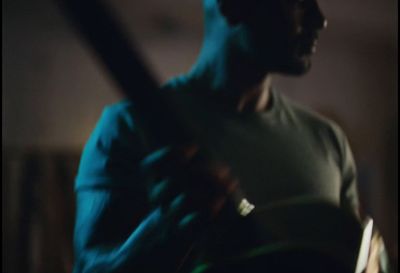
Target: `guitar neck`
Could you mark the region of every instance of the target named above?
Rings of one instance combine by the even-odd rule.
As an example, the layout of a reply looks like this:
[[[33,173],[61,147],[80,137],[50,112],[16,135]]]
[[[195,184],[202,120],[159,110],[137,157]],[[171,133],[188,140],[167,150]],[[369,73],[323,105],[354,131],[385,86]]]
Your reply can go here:
[[[134,103],[134,108],[144,129],[148,131],[156,146],[174,143],[192,139],[191,135],[185,127],[181,123],[179,118],[170,105],[165,95],[160,88],[158,81],[145,63],[133,41],[126,31],[116,18],[111,8],[101,1],[93,0],[56,0],[57,3],[77,29],[81,36],[95,53],[102,64],[117,84],[122,95]]]

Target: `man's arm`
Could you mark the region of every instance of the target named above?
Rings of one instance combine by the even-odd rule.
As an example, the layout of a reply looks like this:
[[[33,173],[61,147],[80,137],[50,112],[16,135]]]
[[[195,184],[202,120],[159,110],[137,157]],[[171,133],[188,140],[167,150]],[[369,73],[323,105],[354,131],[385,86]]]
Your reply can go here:
[[[142,270],[139,266],[141,262],[143,267],[146,262],[144,258],[152,255],[151,241],[162,242],[152,233],[157,233],[155,229],[157,219],[157,212],[150,212],[147,200],[147,192],[144,177],[140,175],[139,162],[145,152],[144,144],[133,120],[132,107],[130,103],[124,102],[106,108],[85,147],[76,181],[77,210],[75,228],[75,272],[125,272],[130,268],[135,267],[135,271]]]
[[[155,209],[148,213],[141,203],[132,200],[132,194],[125,191],[95,190],[78,192],[77,198],[78,211],[76,221],[75,236],[74,240],[76,253],[75,272],[97,272],[101,273],[138,272],[174,272],[186,249],[179,246],[177,241],[172,241],[172,237],[167,236],[167,224],[165,217],[160,208]]]
[[[75,267],[75,272],[120,272],[128,269],[139,258],[135,251],[138,247],[135,242],[140,238],[140,234],[134,233],[141,220],[145,216],[143,205],[137,202],[132,194],[124,192],[107,189],[91,189],[77,192],[77,212],[75,228],[75,235],[74,239],[76,256]]]
[[[344,209],[353,213],[358,218],[360,217],[358,192],[357,185],[357,173],[353,155],[350,146],[343,132],[340,137],[341,153],[342,160],[341,161],[342,178],[341,195],[340,197],[341,205]]]
[[[198,156],[196,145],[184,145],[180,147],[162,149],[144,158],[147,153],[139,133],[133,126],[132,115],[127,107],[120,104],[105,111],[85,148],[76,182],[77,202],[77,213],[75,231],[76,272],[105,272],[109,273],[124,272],[174,272],[193,243],[210,219],[218,214],[227,198],[227,194],[233,190],[237,180],[232,177],[228,168],[220,164],[214,165]],[[149,181],[145,172],[151,173],[156,179]]]

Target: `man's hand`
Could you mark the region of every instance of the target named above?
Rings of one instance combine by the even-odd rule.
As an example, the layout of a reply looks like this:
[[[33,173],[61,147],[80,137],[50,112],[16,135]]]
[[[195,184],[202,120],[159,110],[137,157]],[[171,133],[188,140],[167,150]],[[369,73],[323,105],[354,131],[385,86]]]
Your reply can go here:
[[[161,210],[162,225],[165,227],[165,232],[168,232],[167,236],[183,239],[193,239],[196,234],[202,231],[205,225],[217,216],[226,203],[228,195],[236,189],[238,182],[232,175],[228,166],[221,163],[213,163],[201,156],[201,153],[196,145],[186,145],[179,147],[162,149],[148,156],[143,162],[143,166],[146,171],[153,175],[154,181],[150,186],[149,191],[149,198],[154,207]]]

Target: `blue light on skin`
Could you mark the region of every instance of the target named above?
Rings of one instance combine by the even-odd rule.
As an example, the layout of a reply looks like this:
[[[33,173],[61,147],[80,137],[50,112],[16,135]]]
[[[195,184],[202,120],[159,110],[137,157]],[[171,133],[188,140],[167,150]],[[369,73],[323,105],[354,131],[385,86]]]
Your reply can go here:
[[[187,76],[209,86],[205,86],[215,98],[221,97],[220,101],[239,113],[245,108],[242,104],[250,104],[255,105],[252,111],[261,111],[267,108],[272,74],[279,73],[294,75],[301,75],[309,71],[311,64],[311,56],[314,50],[319,31],[326,27],[326,20],[319,8],[316,0],[245,1],[219,0],[204,0],[205,22],[205,33],[203,46],[198,59]],[[236,18],[232,24],[229,12],[222,14],[220,5],[230,5],[235,2],[241,12],[247,11],[252,14],[246,18]]]
[[[243,25],[231,26],[219,11],[215,0],[204,0],[205,12],[205,35],[202,50],[196,63],[188,74],[189,77],[201,80],[199,81],[210,83],[209,90],[219,96],[222,96],[224,101],[232,104],[235,110],[240,102],[245,96],[250,89],[257,89],[264,90],[264,88],[259,88],[265,77],[265,71],[259,71],[259,69],[255,69],[254,65],[248,62],[247,52],[251,51],[250,46],[246,38],[246,33],[243,29]]]
[[[74,234],[74,243],[76,256],[75,263],[75,271],[80,273],[89,272],[114,272],[114,269],[121,268],[126,268],[134,263],[142,262],[140,257],[150,250],[158,243],[162,234],[163,226],[160,224],[163,216],[160,208],[155,209],[142,219],[139,224],[125,240],[122,236],[119,240],[108,241],[104,235],[105,232],[116,232],[110,219],[115,218],[111,213],[109,205],[114,201],[115,193],[99,188],[96,190],[85,190],[79,191],[76,197],[79,209],[76,212],[76,222]]]

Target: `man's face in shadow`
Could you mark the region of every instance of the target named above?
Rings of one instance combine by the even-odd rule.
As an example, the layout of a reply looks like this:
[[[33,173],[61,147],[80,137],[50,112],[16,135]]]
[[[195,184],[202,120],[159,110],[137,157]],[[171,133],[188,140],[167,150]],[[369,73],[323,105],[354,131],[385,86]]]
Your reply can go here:
[[[272,72],[296,75],[301,75],[307,72],[311,66],[311,57],[315,50],[319,31],[326,27],[326,20],[320,9],[316,0],[244,0],[242,3],[243,8],[241,12],[244,15],[241,21],[244,33],[247,54],[259,65],[267,72]]]

